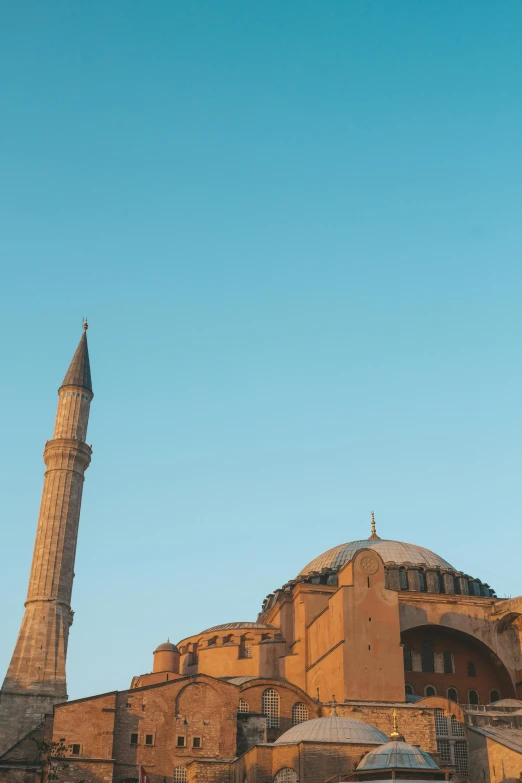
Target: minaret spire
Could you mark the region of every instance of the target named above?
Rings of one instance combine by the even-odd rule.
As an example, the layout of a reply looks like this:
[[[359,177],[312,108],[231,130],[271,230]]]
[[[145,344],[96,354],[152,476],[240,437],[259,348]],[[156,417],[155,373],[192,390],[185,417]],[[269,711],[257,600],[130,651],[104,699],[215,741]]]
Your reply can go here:
[[[0,739],[15,730],[21,730],[43,713],[51,711],[53,704],[66,699],[66,658],[69,629],[72,622],[71,598],[80,510],[85,471],[89,465],[92,451],[86,440],[90,406],[93,396],[87,340],[87,324],[84,320],[83,334],[58,393],[58,404],[53,439],[46,443],[44,453],[46,470],[24,616],[10,665],[0,693]]]
[[[369,540],[380,540],[380,537],[377,535],[376,530],[376,526],[374,513],[372,510],[371,515],[371,534],[369,538]]]

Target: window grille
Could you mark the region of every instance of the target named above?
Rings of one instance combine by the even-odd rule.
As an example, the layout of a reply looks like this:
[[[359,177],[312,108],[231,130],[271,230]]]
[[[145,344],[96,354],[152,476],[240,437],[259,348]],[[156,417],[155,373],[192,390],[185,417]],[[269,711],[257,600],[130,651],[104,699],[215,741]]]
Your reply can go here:
[[[274,779],[274,783],[298,783],[299,779],[297,773],[293,769],[289,768],[283,768],[275,775]]]
[[[447,718],[444,714],[443,709],[435,709],[435,726],[436,736],[447,736],[449,735]]]
[[[409,588],[408,572],[404,569],[400,569],[399,574],[399,585],[401,590],[408,590]]]
[[[465,736],[464,725],[457,720],[453,714],[450,721],[451,725],[451,732],[452,736]]]
[[[453,667],[453,657],[451,651],[447,650],[443,650],[443,654],[444,674],[452,674],[454,670]]]
[[[279,694],[273,689],[266,689],[262,695],[262,713],[267,716],[267,728],[279,728]]]
[[[437,740],[437,748],[440,755],[440,761],[442,765],[451,764],[451,753],[450,744],[449,740]]]
[[[174,769],[174,783],[186,783],[187,779],[187,771],[185,766],[179,766]]]
[[[249,711],[249,706],[247,702],[244,699],[240,698],[239,701],[238,713],[248,713]]]
[[[431,697],[436,696],[436,691],[435,687],[431,686],[426,686],[425,693],[426,697]]]
[[[467,670],[468,676],[473,677],[477,676],[476,675],[476,669],[474,661],[468,661],[467,666]]]
[[[299,703],[294,704],[292,710],[292,726],[296,725],[308,720],[308,711],[306,707],[303,703],[297,702]]]
[[[458,691],[454,688],[449,688],[447,694],[448,699],[449,699],[458,703],[459,699],[458,698]]]
[[[405,646],[403,647],[404,669],[407,673],[413,671],[413,667],[412,650],[410,647]]]
[[[428,641],[423,641],[422,644],[421,652],[422,672],[434,672],[434,651],[432,642]]]
[[[455,764],[456,764],[458,773],[464,775],[468,776],[468,747],[466,741],[459,741],[454,743]]]
[[[500,694],[498,690],[495,689],[490,692],[490,704],[500,700]]]
[[[479,696],[478,692],[473,689],[469,691],[468,698],[468,703],[471,705],[477,705],[480,703]]]

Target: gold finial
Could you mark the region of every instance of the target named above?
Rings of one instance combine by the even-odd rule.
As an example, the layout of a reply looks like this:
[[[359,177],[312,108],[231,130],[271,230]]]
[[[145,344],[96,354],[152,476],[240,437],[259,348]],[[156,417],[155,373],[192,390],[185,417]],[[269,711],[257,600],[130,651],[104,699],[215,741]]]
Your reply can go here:
[[[379,537],[376,532],[376,526],[374,513],[372,510],[371,515],[371,535],[368,540],[377,540],[380,538]]]
[[[82,324],[84,332],[86,332],[88,329],[88,322],[87,317],[84,317],[82,320]]]
[[[390,741],[403,741],[404,737],[400,733],[398,729],[397,712],[394,708],[393,715],[393,730],[389,737]]]

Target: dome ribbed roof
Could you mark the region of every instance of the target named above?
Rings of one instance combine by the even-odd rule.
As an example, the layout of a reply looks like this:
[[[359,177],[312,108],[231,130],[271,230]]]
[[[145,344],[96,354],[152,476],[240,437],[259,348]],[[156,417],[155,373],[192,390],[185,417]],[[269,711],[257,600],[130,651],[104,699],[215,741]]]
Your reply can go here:
[[[174,652],[179,652],[178,648],[174,644],[169,641],[166,642],[161,644],[156,648],[154,652],[161,652],[165,651]]]
[[[201,632],[203,634],[216,631],[227,630],[238,628],[257,629],[274,629],[277,627],[273,625],[254,622],[232,622],[211,627]]]
[[[380,539],[365,539],[350,542],[336,546],[320,555],[313,560],[300,572],[299,576],[307,575],[313,572],[319,572],[324,568],[334,569],[338,570],[354,556],[360,549],[372,549],[377,552],[385,562],[408,563],[420,564],[454,570],[453,566],[441,557],[426,548],[412,544],[390,540]]]
[[[403,741],[390,741],[378,748],[369,752],[362,760],[356,770],[401,769],[423,769],[438,770],[440,769],[433,759],[424,751],[417,747]]]
[[[280,744],[297,743],[302,741],[359,744],[381,744],[387,741],[387,736],[374,726],[354,719],[336,716],[329,716],[305,721],[291,728],[279,737],[274,744]]]

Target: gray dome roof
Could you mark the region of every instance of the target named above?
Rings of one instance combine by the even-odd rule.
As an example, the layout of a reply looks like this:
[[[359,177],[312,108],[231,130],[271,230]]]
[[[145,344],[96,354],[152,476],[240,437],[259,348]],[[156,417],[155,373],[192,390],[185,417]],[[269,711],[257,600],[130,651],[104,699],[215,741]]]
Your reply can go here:
[[[359,744],[381,744],[387,741],[387,736],[374,726],[354,719],[336,716],[329,716],[305,721],[291,728],[279,737],[274,744],[280,744],[297,743],[302,741]]]
[[[511,707],[521,709],[522,707],[522,701],[517,699],[509,698],[505,698],[492,703],[490,706],[499,707]]]
[[[161,652],[165,651],[174,652],[179,652],[178,648],[174,644],[169,641],[166,642],[162,644],[161,644],[156,648],[154,652]]]
[[[403,741],[390,741],[378,748],[369,752],[362,760],[356,770],[401,769],[424,769],[439,770],[438,766],[429,754],[417,747],[409,744]]]
[[[277,627],[273,625],[254,622],[232,622],[211,627],[201,632],[203,634],[216,631],[227,630],[238,628],[255,629],[274,629]]]
[[[334,569],[338,570],[354,556],[360,549],[372,549],[377,552],[385,562],[390,561],[398,563],[413,563],[455,570],[453,566],[445,560],[426,548],[412,544],[390,540],[380,539],[366,539],[350,542],[336,546],[320,555],[313,560],[300,572],[299,576],[307,575],[313,572],[319,572],[324,568]]]

